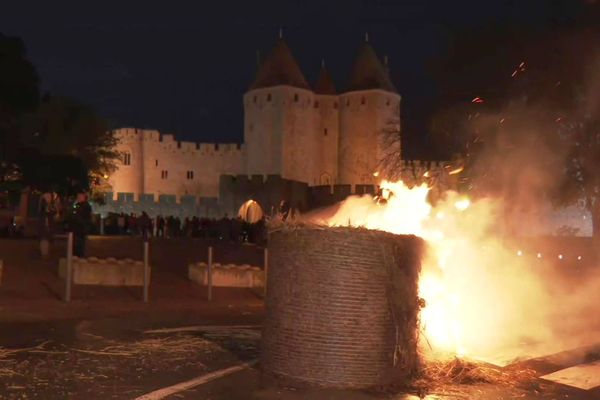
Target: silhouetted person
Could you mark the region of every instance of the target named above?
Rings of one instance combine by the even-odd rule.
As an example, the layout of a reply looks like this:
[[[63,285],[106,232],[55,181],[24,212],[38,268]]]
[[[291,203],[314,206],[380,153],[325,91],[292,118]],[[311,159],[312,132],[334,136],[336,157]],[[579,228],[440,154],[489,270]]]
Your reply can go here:
[[[164,237],[165,235],[165,220],[160,214],[157,218],[156,216],[156,236],[160,237]]]
[[[148,239],[151,235],[151,231],[152,227],[151,224],[151,220],[145,211],[143,211],[137,222],[142,235],[144,241],[147,241]]]
[[[118,235],[119,234],[121,235],[125,233],[126,220],[125,216],[122,212],[117,218]]]
[[[199,236],[200,234],[200,221],[197,216],[193,216],[192,221],[191,219],[192,231],[192,236],[195,237]]]
[[[173,217],[172,222],[173,231],[173,235],[174,237],[178,237],[181,236],[181,221],[179,217]]]
[[[191,237],[192,235],[192,228],[191,221],[189,217],[185,217],[184,221],[183,222],[183,236],[187,237]]]
[[[265,245],[267,240],[267,232],[265,220],[263,216],[260,220],[253,224],[251,229],[252,235],[252,242],[259,245]]]
[[[231,241],[235,242],[239,242],[242,235],[243,227],[243,222],[242,218],[238,216],[238,217],[230,221],[230,237]]]
[[[55,192],[50,193],[44,193],[40,199],[39,210],[39,226],[40,250],[42,257],[47,258],[49,251],[49,246],[54,234],[54,223],[58,213],[58,196]]]
[[[227,214],[225,214],[225,216],[218,221],[217,222],[217,231],[218,239],[221,240],[228,239],[230,235],[230,221]]]
[[[81,193],[77,195],[77,200],[73,207],[72,222],[71,228],[73,233],[73,252],[76,257],[85,257],[85,247],[86,237],[91,226],[92,214],[92,210],[85,193]]]
[[[129,221],[128,226],[129,233],[132,235],[137,235],[138,231],[138,223],[137,216],[133,213],[132,212],[129,216],[128,221]]]

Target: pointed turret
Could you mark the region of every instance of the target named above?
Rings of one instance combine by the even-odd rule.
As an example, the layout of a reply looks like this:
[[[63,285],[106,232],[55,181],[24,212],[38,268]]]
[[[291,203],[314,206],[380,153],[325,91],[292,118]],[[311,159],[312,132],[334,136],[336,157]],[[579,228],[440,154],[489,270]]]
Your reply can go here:
[[[264,60],[258,70],[254,81],[249,88],[250,90],[281,85],[286,85],[311,90],[295,59],[280,33],[280,37],[277,42],[274,48]]]
[[[333,81],[327,69],[323,60],[321,64],[321,69],[317,80],[314,86],[314,91],[316,94],[327,95],[333,95],[337,94]]]
[[[367,38],[360,48],[353,68],[349,85],[347,91],[354,91],[374,89],[380,89],[394,93],[398,93],[397,89],[391,81],[388,73],[380,61],[372,47],[369,43]]]

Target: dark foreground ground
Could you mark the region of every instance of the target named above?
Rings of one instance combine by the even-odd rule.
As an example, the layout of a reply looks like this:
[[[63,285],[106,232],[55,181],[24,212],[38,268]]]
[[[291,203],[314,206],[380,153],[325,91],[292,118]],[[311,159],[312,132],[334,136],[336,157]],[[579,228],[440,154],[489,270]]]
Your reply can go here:
[[[400,393],[368,391],[325,391],[261,385],[260,366],[256,365],[182,391],[168,390],[164,398],[155,391],[192,380],[202,381],[208,374],[258,358],[263,305],[260,296],[247,290],[215,289],[213,302],[207,302],[204,289],[186,281],[185,265],[205,255],[206,243],[182,240],[154,244],[152,258],[153,273],[150,304],[141,303],[139,289],[75,287],[72,302],[68,304],[61,302],[62,284],[56,275],[57,258],[65,251],[60,243],[56,245],[50,260],[41,260],[36,251],[37,241],[0,241],[0,255],[5,265],[3,283],[0,287],[0,399],[181,399],[255,399],[259,400],[334,399],[364,400],[371,399],[418,399],[416,390]],[[543,357],[506,368],[507,374],[516,378],[501,383],[441,384],[420,395],[429,400],[460,399],[557,399],[600,400],[600,388],[582,390],[541,380],[540,376],[572,366],[593,363],[600,359],[600,346],[592,346],[582,351],[571,349],[559,357]],[[101,256],[134,257],[140,248],[135,239],[97,238],[90,242],[91,255]],[[252,247],[238,247],[221,244],[218,254],[229,262],[260,264],[262,251]],[[514,371],[528,370],[526,375],[519,377]]]
[[[47,323],[19,324],[5,323],[0,328],[2,332],[0,352],[0,399],[138,399],[210,399],[214,400],[245,399],[269,400],[324,399],[354,400],[381,399],[418,399],[417,392],[403,393],[368,391],[331,391],[311,389],[296,389],[283,386],[261,386],[260,366],[256,365],[183,391],[172,390],[167,397],[156,396],[156,391],[258,358],[260,338],[260,312],[239,309],[217,312],[218,317],[182,315],[180,321],[172,317],[166,323],[147,318],[116,318],[96,320],[76,320]],[[429,400],[460,399],[551,399],[600,400],[600,388],[586,391],[541,380],[537,377],[562,367],[541,359],[527,362],[517,368],[532,368],[536,374],[518,382],[458,384],[443,384],[420,395]]]

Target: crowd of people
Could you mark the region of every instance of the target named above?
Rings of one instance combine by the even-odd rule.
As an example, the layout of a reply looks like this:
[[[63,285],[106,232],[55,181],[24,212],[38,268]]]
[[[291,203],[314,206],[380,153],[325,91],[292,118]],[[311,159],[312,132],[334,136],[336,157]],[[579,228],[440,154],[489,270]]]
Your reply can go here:
[[[265,221],[262,219],[254,223],[249,223],[240,218],[230,218],[226,215],[222,219],[190,217],[182,218],[174,216],[163,216],[159,215],[153,218],[149,216],[145,211],[140,214],[110,213],[103,221],[103,233],[109,235],[140,235],[146,237],[162,237],[166,238],[189,237],[196,237],[226,240],[237,242],[263,243],[266,239]]]

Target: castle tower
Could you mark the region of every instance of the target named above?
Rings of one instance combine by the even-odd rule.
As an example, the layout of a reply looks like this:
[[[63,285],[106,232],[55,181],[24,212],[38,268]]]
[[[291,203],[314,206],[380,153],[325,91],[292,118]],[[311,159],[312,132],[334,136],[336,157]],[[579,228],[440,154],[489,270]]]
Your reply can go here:
[[[376,184],[379,180],[373,174],[379,170],[385,149],[382,140],[382,131],[392,123],[398,125],[400,121],[400,97],[387,72],[369,43],[366,39],[360,48],[355,62],[347,91],[340,96],[340,128],[339,151],[339,184]]]
[[[259,67],[254,81],[244,96],[244,140],[247,145],[247,174],[275,174],[287,179],[295,180],[312,184],[315,176],[315,163],[311,161],[316,151],[316,144],[314,140],[314,95],[285,41],[280,36],[274,48]]]
[[[118,144],[116,148],[121,154],[120,158],[117,162],[118,169],[109,177],[109,183],[112,187],[113,193],[133,193],[135,199],[139,199],[139,195],[145,192],[144,176],[145,166],[144,152],[143,131],[133,128],[124,128],[117,131]]]
[[[337,183],[338,179],[338,152],[339,130],[339,101],[334,83],[323,61],[318,78],[314,85],[314,91],[316,95],[315,102],[315,110],[317,113],[315,133],[318,150],[317,168],[316,171],[318,175],[315,180],[318,185],[331,185]]]

